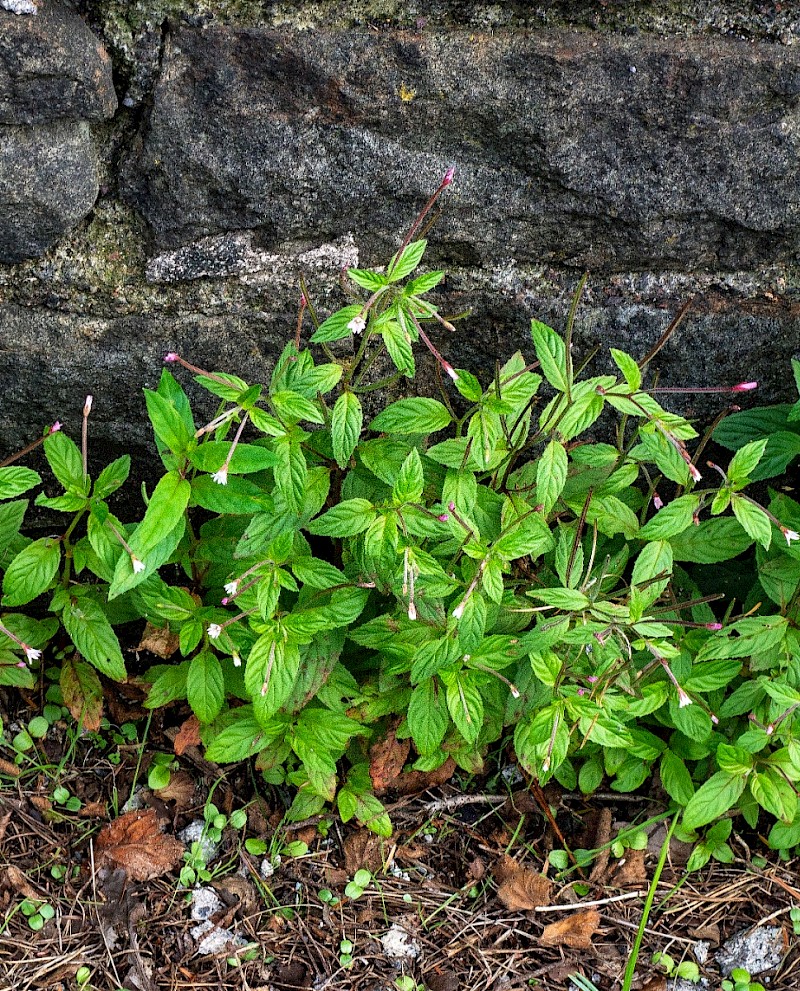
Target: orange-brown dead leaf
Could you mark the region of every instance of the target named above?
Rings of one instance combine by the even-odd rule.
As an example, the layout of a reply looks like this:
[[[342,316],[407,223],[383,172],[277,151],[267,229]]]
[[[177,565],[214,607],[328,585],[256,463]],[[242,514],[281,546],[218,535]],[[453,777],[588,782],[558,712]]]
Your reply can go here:
[[[510,911],[528,911],[549,903],[552,885],[548,879],[533,869],[520,865],[510,857],[504,856],[495,869],[495,878],[498,882],[498,898]]]
[[[395,728],[390,728],[385,736],[374,744],[369,751],[370,760],[369,771],[373,786],[376,792],[384,790],[393,784],[401,773],[409,754],[410,748],[410,739],[398,740],[396,736]]]
[[[180,643],[179,635],[171,632],[168,625],[163,628],[157,627],[147,621],[140,643],[136,649],[148,651],[163,659],[168,659],[179,649]]]
[[[345,868],[351,878],[356,871],[363,868],[375,873],[379,871],[382,865],[381,840],[377,835],[365,829],[360,829],[348,835],[343,843]]]
[[[173,742],[174,751],[177,756],[181,756],[189,746],[197,746],[201,743],[200,730],[200,723],[198,717],[193,714],[182,723]]]
[[[36,900],[42,900],[44,896],[41,891],[33,887],[22,870],[15,866],[10,865],[5,868],[3,875],[3,880],[25,898]]]
[[[545,927],[540,939],[541,944],[547,946],[564,946],[579,949],[587,949],[591,947],[591,938],[598,929],[600,922],[600,913],[595,909],[588,909],[583,911],[578,911],[565,918],[549,924]]]
[[[416,771],[410,771],[400,774],[393,783],[393,790],[402,795],[416,794],[429,789],[438,787],[450,780],[456,769],[456,764],[452,758],[448,758],[440,767],[430,772]]]
[[[163,875],[173,868],[180,860],[185,848],[175,837],[162,833],[156,817],[155,809],[127,813],[103,827],[96,840],[96,861],[98,865],[124,869],[131,880],[144,881]]]
[[[156,790],[155,794],[164,801],[176,801],[176,811],[183,811],[191,807],[194,803],[195,792],[196,788],[194,779],[188,771],[183,770],[171,775],[169,783],[164,787]]]
[[[645,850],[628,849],[625,853],[625,858],[611,877],[613,886],[623,888],[638,888],[646,885],[647,881],[645,866]]]

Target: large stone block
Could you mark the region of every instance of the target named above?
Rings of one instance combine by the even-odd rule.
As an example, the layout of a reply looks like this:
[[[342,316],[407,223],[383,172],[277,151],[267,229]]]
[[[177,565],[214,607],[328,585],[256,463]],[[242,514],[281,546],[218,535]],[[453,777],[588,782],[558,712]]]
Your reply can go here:
[[[0,10],[0,264],[10,264],[42,254],[90,211],[98,194],[98,160],[90,123],[112,116],[116,106],[110,62],[101,45],[77,14],[50,4],[38,15],[24,17]]]
[[[394,241],[415,202],[454,164],[458,178],[450,207],[434,235],[444,261],[483,266],[501,256],[605,271],[738,269],[795,259],[800,248],[800,110],[800,53],[792,48],[722,39],[605,36],[594,32],[498,33],[435,30],[381,34],[364,31],[279,32],[263,29],[178,29],[167,48],[148,126],[125,171],[125,193],[148,220],[160,248],[172,248],[224,231],[254,229],[267,247],[292,242],[317,243],[353,229],[366,235],[368,249],[384,252]]]

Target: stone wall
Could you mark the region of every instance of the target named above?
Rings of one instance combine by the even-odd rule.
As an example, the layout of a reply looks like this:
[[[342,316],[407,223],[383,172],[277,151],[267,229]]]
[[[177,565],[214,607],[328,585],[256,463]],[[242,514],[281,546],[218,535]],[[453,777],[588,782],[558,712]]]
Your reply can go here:
[[[795,3],[681,2],[424,3],[224,0],[91,0],[69,6],[48,0],[0,0],[0,459],[58,417],[76,433],[85,393],[95,394],[94,437],[108,450],[150,451],[140,389],[157,383],[164,352],[177,350],[199,364],[263,378],[294,324],[301,273],[323,313],[343,303],[337,276],[341,266],[384,262],[449,165],[457,170],[430,236],[429,262],[450,271],[438,300],[448,315],[470,310],[453,337],[434,335],[452,363],[489,375],[496,359],[528,346],[531,315],[559,326],[583,270],[590,276],[576,326],[579,348],[621,346],[639,355],[648,350],[685,299],[695,296],[691,312],[658,359],[662,383],[702,385],[758,378],[761,402],[792,396],[789,356],[800,351],[800,298],[797,279],[800,242],[800,14]]]

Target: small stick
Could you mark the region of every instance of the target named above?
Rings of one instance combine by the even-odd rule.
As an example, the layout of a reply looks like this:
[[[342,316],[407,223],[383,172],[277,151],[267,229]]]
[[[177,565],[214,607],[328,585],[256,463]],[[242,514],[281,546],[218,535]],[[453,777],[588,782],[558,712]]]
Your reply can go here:
[[[611,896],[607,898],[589,901],[582,901],[572,904],[541,906],[535,906],[534,912],[545,912],[579,910],[600,906],[615,902],[645,897],[647,891],[636,891],[615,896]]]

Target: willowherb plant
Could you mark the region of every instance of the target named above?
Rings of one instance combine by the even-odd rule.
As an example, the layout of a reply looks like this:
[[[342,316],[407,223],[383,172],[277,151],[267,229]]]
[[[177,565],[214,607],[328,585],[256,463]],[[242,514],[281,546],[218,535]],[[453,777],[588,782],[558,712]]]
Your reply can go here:
[[[414,747],[408,760],[416,770],[433,770],[448,760],[476,772],[489,745],[511,730],[517,759],[530,776],[591,792],[607,777],[620,792],[638,788],[657,770],[668,798],[684,808],[684,828],[699,829],[735,806],[753,823],[762,807],[778,819],[776,846],[800,843],[795,784],[800,778],[800,754],[793,733],[800,667],[797,614],[799,506],[783,494],[764,507],[744,492],[766,449],[766,437],[744,444],[725,469],[696,463],[706,441],[687,420],[664,409],[646,383],[648,362],[611,349],[618,373],[583,377],[573,366],[571,340],[574,306],[564,337],[535,319],[531,326],[534,361],[515,353],[485,382],[449,363],[431,339],[435,328],[454,329],[428,297],[444,273],[418,273],[427,242],[413,236],[453,176],[448,173],[385,270],[353,269],[347,274],[361,298],[319,322],[304,289],[295,335],[278,358],[268,384],[251,385],[231,373],[204,370],[172,352],[166,358],[220,401],[214,415],[198,427],[187,395],[169,369],[145,399],[165,470],[138,525],[124,525],[113,517],[104,499],[128,469],[116,461],[90,486],[80,450],[65,439],[45,441],[45,450],[66,495],[44,503],[74,514],[52,571],[33,568],[29,546],[10,561],[2,587],[11,604],[22,605],[53,587],[63,544],[66,562],[51,602],[82,659],[112,678],[124,677],[111,618],[140,616],[177,634],[182,661],[159,664],[147,674],[151,708],[185,698],[200,721],[208,759],[222,763],[252,757],[267,780],[296,786],[291,816],[303,819],[335,800],[341,814],[386,835],[392,827],[371,783],[369,745],[391,727]],[[736,605],[714,614],[700,565],[723,562],[748,552],[757,544],[757,568]],[[414,375],[419,345],[429,350],[439,371],[440,398],[413,395],[395,401],[365,423],[363,395]],[[620,414],[615,443],[586,443],[583,435],[608,407]],[[397,371],[382,381],[370,377],[378,359],[387,355]],[[300,341],[307,318],[321,361]],[[176,565],[183,576],[168,583],[158,571]],[[71,544],[76,521],[87,517],[87,533]],[[748,392],[755,383],[740,383],[717,392]],[[714,857],[723,846],[712,836],[706,845]],[[758,604],[763,591],[775,608]]]

